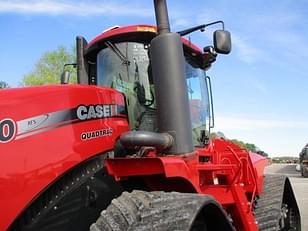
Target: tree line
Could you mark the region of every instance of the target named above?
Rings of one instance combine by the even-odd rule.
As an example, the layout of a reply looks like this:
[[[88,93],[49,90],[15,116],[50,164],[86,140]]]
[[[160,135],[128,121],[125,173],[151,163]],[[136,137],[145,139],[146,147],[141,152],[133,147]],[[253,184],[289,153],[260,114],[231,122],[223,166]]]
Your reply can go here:
[[[211,134],[211,138],[222,138],[230,141],[238,145],[242,148],[252,152],[257,153],[263,156],[268,157],[268,153],[265,152],[261,150],[255,144],[251,143],[246,143],[240,140],[236,139],[227,139],[225,135],[221,132],[212,132]]]
[[[0,89],[2,89],[9,88],[9,87],[8,83],[4,81],[0,81]]]
[[[76,63],[75,47],[70,49],[60,46],[56,50],[52,51],[48,51],[44,53],[34,65],[33,70],[23,76],[20,83],[20,86],[34,86],[50,84],[56,84],[60,83],[60,77],[63,71],[64,64],[71,63]],[[76,71],[72,66],[68,66],[65,68],[71,72],[71,78],[70,82],[76,83],[77,78]],[[4,81],[0,81],[0,89],[9,88],[8,83]]]

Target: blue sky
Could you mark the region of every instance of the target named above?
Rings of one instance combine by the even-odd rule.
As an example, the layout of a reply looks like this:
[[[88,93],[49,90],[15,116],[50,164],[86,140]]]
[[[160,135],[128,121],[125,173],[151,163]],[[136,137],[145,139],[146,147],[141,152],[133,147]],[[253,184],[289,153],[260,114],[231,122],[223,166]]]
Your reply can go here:
[[[169,0],[168,4],[172,29],[176,31],[217,20],[224,20],[227,28],[232,34],[233,49],[231,54],[227,56],[222,55],[218,57],[216,62],[208,72],[212,79],[215,108],[216,124],[215,130],[224,132],[227,137],[240,139],[246,142],[254,143],[272,156],[289,155],[297,156],[302,147],[308,142],[308,4],[307,0],[255,1],[230,1],[226,0],[208,1],[183,1]],[[0,55],[0,79],[8,82],[10,86],[17,86],[24,75],[32,70],[35,63],[44,52],[53,50],[60,46],[73,47],[76,35],[82,35],[89,41],[105,29],[115,25],[125,25],[142,23],[155,24],[152,1],[133,0],[129,1],[106,1],[39,0],[30,0],[26,1],[14,0],[0,0],[0,42],[1,46]],[[191,40],[202,47],[212,43],[212,29],[204,33],[195,33],[191,35]]]

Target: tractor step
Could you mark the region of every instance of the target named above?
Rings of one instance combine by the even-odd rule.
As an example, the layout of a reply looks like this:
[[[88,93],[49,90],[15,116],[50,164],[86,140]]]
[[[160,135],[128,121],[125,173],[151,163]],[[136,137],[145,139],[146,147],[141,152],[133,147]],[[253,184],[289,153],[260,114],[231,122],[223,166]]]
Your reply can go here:
[[[191,230],[205,230],[209,231],[213,230],[234,230],[231,225],[221,206],[210,196],[194,194],[171,192],[170,193],[162,192],[134,191],[130,193],[124,191],[121,196],[113,200],[106,210],[103,211],[96,223],[91,226],[90,231],[124,231],[135,230],[142,231],[151,230],[155,231],[170,230],[186,231]]]
[[[291,185],[289,180],[286,176],[280,175],[265,175],[264,187],[263,192],[257,200],[254,210],[255,217],[260,231],[267,231],[288,230],[297,231],[301,230],[299,210],[297,205]]]

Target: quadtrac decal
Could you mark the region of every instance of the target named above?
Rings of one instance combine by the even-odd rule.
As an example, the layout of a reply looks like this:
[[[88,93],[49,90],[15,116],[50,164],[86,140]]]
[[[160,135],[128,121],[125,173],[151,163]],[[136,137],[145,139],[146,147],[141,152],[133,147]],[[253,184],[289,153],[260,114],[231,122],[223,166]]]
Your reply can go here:
[[[16,139],[16,140],[61,127],[67,125],[83,122],[91,120],[111,118],[127,118],[126,107],[122,105],[108,104],[98,104],[96,105],[79,105],[78,107],[74,108],[57,111],[28,118],[15,122],[13,119],[7,118],[0,120],[0,143],[6,143]],[[104,136],[113,134],[111,129],[102,129],[104,130],[92,131],[91,136],[92,138]],[[89,135],[81,135],[85,138],[82,140],[87,140]],[[93,131],[95,135],[92,135]]]
[[[111,136],[112,134],[112,129],[100,129],[102,130],[98,130],[86,132],[82,133],[80,138],[82,139],[80,140],[89,140],[98,138],[106,136]]]

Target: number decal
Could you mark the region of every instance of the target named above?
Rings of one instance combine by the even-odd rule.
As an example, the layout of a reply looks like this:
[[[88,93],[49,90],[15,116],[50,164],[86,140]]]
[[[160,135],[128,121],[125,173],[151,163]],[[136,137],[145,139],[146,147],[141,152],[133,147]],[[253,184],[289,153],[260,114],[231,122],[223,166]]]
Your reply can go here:
[[[10,141],[15,137],[16,131],[16,125],[14,121],[11,119],[7,118],[0,121],[0,143],[5,143]]]

